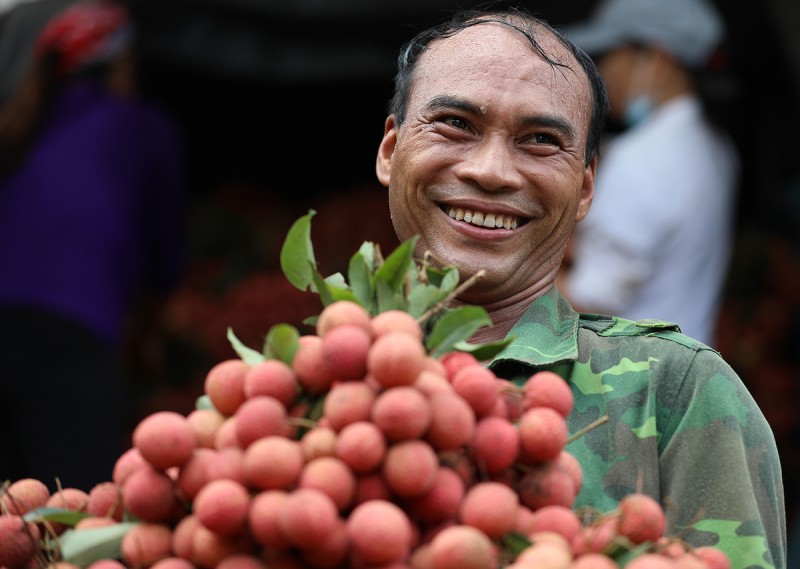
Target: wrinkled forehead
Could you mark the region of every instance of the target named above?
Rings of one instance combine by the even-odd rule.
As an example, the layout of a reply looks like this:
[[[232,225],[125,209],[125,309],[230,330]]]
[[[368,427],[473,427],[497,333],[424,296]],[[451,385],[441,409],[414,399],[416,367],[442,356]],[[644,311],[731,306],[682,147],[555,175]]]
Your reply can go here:
[[[582,78],[588,86],[588,80],[582,67],[568,48],[549,28],[540,24],[533,24],[530,33],[538,45],[538,49],[523,32],[516,28],[527,30],[531,24],[503,20],[495,21],[477,22],[448,36],[436,39],[430,43],[420,57],[416,66],[417,70],[432,65],[442,65],[446,68],[451,68],[460,62],[500,61],[504,58],[520,63],[537,61],[542,65],[559,69]]]
[[[445,45],[449,42],[456,43],[462,42],[464,48],[478,52],[483,48],[490,52],[494,42],[499,38],[504,37],[515,40],[521,50],[532,56],[541,57],[529,38],[532,37],[546,56],[555,62],[572,67],[576,62],[573,56],[564,44],[549,27],[540,23],[523,21],[518,18],[505,16],[470,22],[462,29],[432,42],[428,48]]]
[[[546,26],[534,25],[533,32],[541,54],[522,32],[502,22],[480,22],[459,31],[450,36],[434,40],[420,57],[415,68],[411,91],[429,81],[437,82],[446,76],[450,82],[469,75],[474,79],[499,75],[514,76],[520,80],[529,80],[531,84],[549,89],[584,109],[591,107],[591,89],[585,72],[570,50]]]

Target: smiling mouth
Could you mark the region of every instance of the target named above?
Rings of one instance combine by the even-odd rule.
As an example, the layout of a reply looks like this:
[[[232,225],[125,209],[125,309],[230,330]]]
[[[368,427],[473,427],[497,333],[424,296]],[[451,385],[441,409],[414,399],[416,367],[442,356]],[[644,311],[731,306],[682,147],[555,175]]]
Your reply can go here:
[[[465,222],[475,226],[493,229],[502,229],[512,230],[525,223],[519,216],[484,212],[457,207],[443,206],[443,210],[453,219]]]

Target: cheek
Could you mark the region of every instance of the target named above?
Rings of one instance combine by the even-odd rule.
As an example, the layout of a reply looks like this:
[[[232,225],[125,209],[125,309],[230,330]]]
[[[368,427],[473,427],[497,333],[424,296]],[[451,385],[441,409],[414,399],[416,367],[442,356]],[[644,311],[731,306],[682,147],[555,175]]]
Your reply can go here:
[[[405,196],[396,188],[392,188],[389,193],[389,209],[391,221],[398,237],[402,242],[409,237],[408,234],[410,230],[409,221],[408,207]]]
[[[423,196],[419,194],[419,188],[425,186],[424,174],[425,170],[425,163],[412,153],[403,150],[394,152],[390,183],[390,204],[396,209],[399,215],[401,210],[419,207],[419,203],[423,200]]]
[[[581,193],[582,172],[578,173],[574,167],[556,169],[552,168],[546,171],[540,171],[535,178],[536,182],[535,186],[540,188],[534,199],[541,203],[551,214],[559,216],[567,212],[574,213],[580,200]]]
[[[413,193],[414,185],[410,183],[404,177],[393,177],[390,184],[388,195],[389,209],[391,220],[398,238],[403,242],[417,233],[416,220],[420,214],[417,204],[417,197]]]

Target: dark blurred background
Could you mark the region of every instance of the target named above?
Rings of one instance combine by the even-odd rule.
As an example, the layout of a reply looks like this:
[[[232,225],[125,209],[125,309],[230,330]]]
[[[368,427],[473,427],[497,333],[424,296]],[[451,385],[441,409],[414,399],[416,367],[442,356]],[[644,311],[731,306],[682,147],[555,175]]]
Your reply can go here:
[[[289,225],[311,207],[319,212],[312,224],[312,233],[323,273],[339,271],[364,239],[380,243],[387,251],[395,246],[383,190],[374,178],[374,160],[392,87],[395,54],[402,42],[458,7],[475,6],[477,2],[446,0],[129,0],[138,27],[141,94],[162,104],[174,116],[185,136],[190,179],[190,226],[191,266],[184,285],[172,296],[158,329],[132,335],[129,363],[131,381],[138,386],[142,414],[161,408],[190,409],[211,364],[233,354],[224,332],[229,325],[246,344],[258,347],[270,325],[281,322],[301,323],[303,318],[318,311],[317,299],[288,287],[278,267],[278,253]],[[744,171],[738,206],[737,240],[718,336],[718,348],[751,389],[774,429],[782,455],[790,522],[796,517],[800,423],[797,419],[800,337],[794,324],[800,315],[800,94],[800,4],[797,0],[715,1],[730,28],[727,52],[735,80],[724,85],[737,95],[731,128],[742,155]],[[7,96],[23,66],[26,45],[10,45],[12,28],[39,25],[69,0],[36,0],[17,3],[0,1],[0,104]],[[594,9],[594,0],[529,0],[520,3],[558,26],[582,19]]]

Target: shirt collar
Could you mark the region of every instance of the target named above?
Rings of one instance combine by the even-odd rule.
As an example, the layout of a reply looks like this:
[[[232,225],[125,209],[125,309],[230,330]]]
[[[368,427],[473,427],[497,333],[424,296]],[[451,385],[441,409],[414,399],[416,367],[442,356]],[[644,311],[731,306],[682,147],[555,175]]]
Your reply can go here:
[[[574,362],[578,356],[577,332],[579,320],[579,315],[553,285],[551,289],[535,300],[509,332],[507,337],[512,339],[510,344],[491,361],[490,366],[508,362],[517,362],[536,367],[546,366],[566,362]]]

